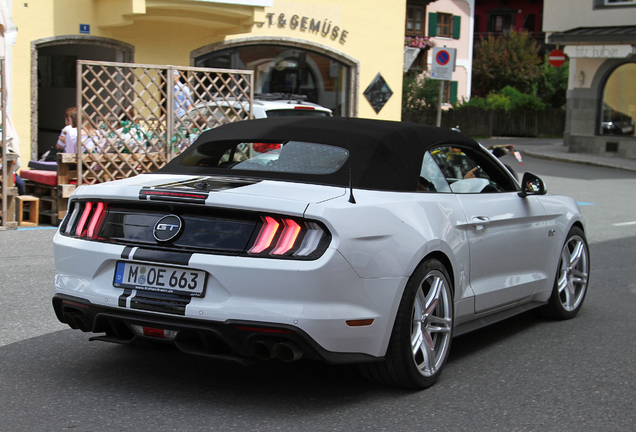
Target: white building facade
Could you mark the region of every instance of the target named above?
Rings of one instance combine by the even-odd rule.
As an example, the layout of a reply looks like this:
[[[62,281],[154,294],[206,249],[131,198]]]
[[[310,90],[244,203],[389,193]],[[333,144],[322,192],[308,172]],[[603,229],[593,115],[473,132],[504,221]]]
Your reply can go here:
[[[567,117],[563,140],[572,152],[591,153],[611,157],[636,158],[636,129],[633,122],[636,117],[636,0],[544,0],[543,28],[546,33],[547,42],[557,44],[570,59],[570,64],[567,100]]]

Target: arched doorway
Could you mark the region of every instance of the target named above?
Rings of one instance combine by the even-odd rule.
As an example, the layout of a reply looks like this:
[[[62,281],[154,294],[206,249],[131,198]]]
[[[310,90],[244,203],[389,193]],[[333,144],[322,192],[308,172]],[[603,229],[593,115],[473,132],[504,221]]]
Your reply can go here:
[[[357,61],[346,55],[322,45],[308,43],[300,39],[263,37],[238,39],[209,45],[191,53],[191,62],[193,66],[202,67],[240,69],[254,70],[255,76],[255,94],[280,93],[300,95],[306,96],[307,100],[331,109],[336,116],[357,115],[357,102],[356,93],[359,65]]]
[[[630,62],[621,65],[612,70],[603,86],[600,110],[600,126],[597,132],[601,135],[616,135],[626,137],[632,137],[636,136],[636,129],[635,125],[636,115],[636,82],[634,78],[636,75],[636,63]]]
[[[134,49],[132,45],[111,39],[89,36],[60,36],[36,41],[32,44],[32,74],[37,80],[37,86],[32,95],[32,158],[38,158],[45,152],[54,146],[61,130],[64,125],[64,113],[67,108],[77,105],[77,85],[76,66],[77,60],[109,61],[116,62],[132,62],[134,58]]]

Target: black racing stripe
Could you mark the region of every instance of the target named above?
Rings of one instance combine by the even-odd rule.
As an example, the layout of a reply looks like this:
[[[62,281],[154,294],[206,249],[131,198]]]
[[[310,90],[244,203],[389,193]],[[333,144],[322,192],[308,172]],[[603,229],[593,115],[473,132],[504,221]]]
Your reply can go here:
[[[181,265],[188,265],[189,261],[192,256],[192,253],[188,253],[154,250],[150,249],[138,248],[135,252],[132,258],[134,260],[165,263]]]
[[[125,289],[122,295],[119,297],[118,302],[119,307],[126,307],[126,302],[128,297],[132,294],[132,290],[130,289]]]
[[[131,252],[133,248],[129,246],[126,246],[122,252],[121,254],[121,258],[124,259],[128,259]]]

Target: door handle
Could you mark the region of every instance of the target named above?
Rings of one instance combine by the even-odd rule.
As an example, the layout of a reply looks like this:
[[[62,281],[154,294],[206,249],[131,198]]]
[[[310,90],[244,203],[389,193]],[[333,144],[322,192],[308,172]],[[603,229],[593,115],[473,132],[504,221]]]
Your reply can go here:
[[[490,222],[489,218],[485,216],[476,216],[472,217],[472,223],[473,227],[477,230],[481,230],[486,228]]]

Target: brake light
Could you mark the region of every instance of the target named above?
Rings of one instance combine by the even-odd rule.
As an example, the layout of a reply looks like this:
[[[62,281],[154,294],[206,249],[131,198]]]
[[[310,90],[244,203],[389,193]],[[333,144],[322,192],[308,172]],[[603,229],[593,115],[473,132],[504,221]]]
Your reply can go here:
[[[92,238],[96,238],[96,229],[101,224],[101,220],[104,215],[104,209],[105,207],[103,202],[98,202],[90,222],[87,232],[87,237]]]
[[[314,107],[304,106],[295,106],[294,109],[310,110],[314,110],[315,109]]]
[[[249,251],[249,253],[256,254],[260,253],[269,248],[278,229],[279,224],[276,220],[271,217],[267,216],[262,216],[263,224],[255,243],[253,247]]]
[[[81,216],[75,232],[76,236],[83,236],[83,232],[90,213],[91,212],[92,204],[91,202],[87,202],[84,207],[84,210]]]
[[[261,215],[262,222],[252,246],[248,250],[248,254],[252,256],[269,257],[275,257],[308,258],[312,259],[320,256],[326,248],[330,239],[329,233],[316,222],[287,218]]]
[[[107,210],[107,205],[102,202],[92,202],[74,202],[70,211],[66,219],[61,228],[61,233],[66,235],[91,239],[97,239],[99,230],[104,221]]]
[[[264,153],[268,152],[272,150],[278,149],[282,146],[281,145],[280,143],[253,143],[253,150],[260,153]]]
[[[283,219],[284,228],[283,229],[279,240],[276,248],[272,251],[272,255],[282,255],[287,252],[292,248],[295,243],[297,239],[301,229],[299,225],[291,219]]]

